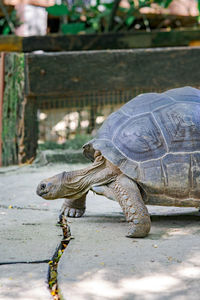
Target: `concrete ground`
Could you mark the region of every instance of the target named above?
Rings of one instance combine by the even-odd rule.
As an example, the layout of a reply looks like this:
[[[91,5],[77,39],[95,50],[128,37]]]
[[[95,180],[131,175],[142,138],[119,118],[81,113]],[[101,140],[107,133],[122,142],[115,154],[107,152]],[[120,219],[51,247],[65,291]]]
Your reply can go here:
[[[199,299],[200,259],[200,217],[197,209],[189,208],[148,207],[151,214],[152,226],[149,236],[143,239],[132,239],[126,238],[127,224],[118,204],[105,198],[89,193],[87,204],[87,211],[84,217],[79,219],[68,219],[73,237],[61,258],[58,265],[58,283],[60,292],[64,300],[112,300],[116,299],[125,300],[162,300],[168,299],[178,300]],[[0,296],[1,300],[20,299],[28,300],[43,299],[52,299],[47,283],[48,271],[48,262],[52,257],[62,238],[61,229],[56,224],[62,200],[48,201],[39,198],[35,193],[36,186],[41,179],[66,170],[78,169],[84,165],[55,165],[42,167],[13,167],[0,169]]]

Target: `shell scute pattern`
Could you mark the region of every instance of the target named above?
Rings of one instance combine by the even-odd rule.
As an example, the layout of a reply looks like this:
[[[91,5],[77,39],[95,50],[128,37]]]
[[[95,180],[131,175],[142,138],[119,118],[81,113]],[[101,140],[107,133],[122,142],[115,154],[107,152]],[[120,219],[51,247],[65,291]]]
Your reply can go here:
[[[155,183],[160,177],[158,185],[161,187],[169,186],[169,176],[167,172],[170,167],[176,162],[171,163],[172,158],[169,153],[180,154],[189,154],[195,152],[199,152],[200,146],[200,91],[191,87],[185,87],[167,91],[161,94],[153,93],[140,95],[130,101],[123,106],[116,112],[110,115],[98,132],[97,137],[88,143],[96,150],[100,150],[103,156],[121,169],[123,173],[138,181],[147,181],[148,175],[153,187]],[[189,157],[184,156],[183,160],[178,168],[188,160],[186,168],[190,169],[191,165]],[[153,175],[153,169],[155,173],[155,166],[158,170],[157,175]],[[184,166],[185,176],[190,177]],[[182,182],[186,182],[186,177],[184,177]]]
[[[118,126],[119,124],[123,124],[126,120],[127,117],[126,116],[122,111],[118,110],[110,115],[106,120],[98,131],[96,137],[96,139],[104,139],[111,140],[115,130]]]
[[[200,96],[199,99],[199,103],[183,102],[185,103],[177,103],[154,111],[154,115],[165,139],[168,145],[169,152],[181,152],[198,151],[200,148]]]
[[[162,106],[166,106],[174,103],[174,100],[168,96],[163,93],[164,94],[154,93],[148,93],[146,94],[142,94],[136,97],[121,107],[120,111],[124,112],[125,114],[130,116],[131,117],[151,112],[158,108]]]
[[[138,161],[142,161],[150,159],[157,158],[165,154],[166,150],[165,143],[162,135],[151,114],[148,113],[143,115],[131,118],[120,126],[116,134],[113,139],[113,143],[118,147],[125,156],[133,160]]]
[[[185,87],[176,89],[172,89],[165,92],[164,94],[170,97],[175,101],[180,101],[195,102],[199,103],[200,94],[200,90],[193,88],[189,86],[187,86]]]

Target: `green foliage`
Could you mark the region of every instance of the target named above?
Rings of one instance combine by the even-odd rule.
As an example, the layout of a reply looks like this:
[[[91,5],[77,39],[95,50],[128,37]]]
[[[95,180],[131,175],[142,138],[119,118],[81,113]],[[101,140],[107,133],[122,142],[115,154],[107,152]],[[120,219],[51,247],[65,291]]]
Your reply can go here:
[[[47,11],[51,14],[55,16],[60,16],[62,20],[60,29],[63,34],[93,33],[98,32],[106,32],[110,30],[114,31],[118,31],[122,29],[127,30],[133,26],[137,21],[138,16],[141,16],[139,9],[142,7],[150,6],[152,3],[156,3],[164,8],[168,7],[173,0],[139,0],[137,8],[134,4],[133,0],[129,0],[129,8],[123,8],[119,6],[118,0],[114,0],[110,3],[105,3],[101,0],[96,0],[94,4],[89,5],[84,4],[83,0],[75,0],[72,6],[67,5],[67,1],[63,0],[62,4],[47,8]],[[150,25],[147,18],[143,16],[143,27],[146,28]],[[200,13],[200,0],[198,0],[198,7]]]
[[[198,0],[198,10],[199,12],[198,21],[200,24],[200,0]]]
[[[48,141],[44,143],[39,145],[39,150],[45,150],[50,149],[48,150],[61,149],[68,149],[77,150],[81,149],[83,145],[89,141],[92,137],[90,135],[86,135],[82,134],[84,135],[76,135],[74,139],[70,139],[65,142],[66,143],[61,144],[55,143],[57,142]]]
[[[15,27],[20,25],[19,21],[16,15],[16,11],[14,10],[10,13],[11,14],[7,16],[9,17],[9,21],[8,23],[8,19],[5,17],[0,18],[0,34],[5,35],[11,34],[12,33],[10,25],[11,24],[12,24],[14,28],[15,25]]]
[[[57,16],[61,16],[68,15],[69,13],[69,11],[66,5],[64,4],[57,5],[56,3],[56,5],[46,8],[47,12],[52,15]]]
[[[112,28],[113,31],[117,31],[122,29],[128,30],[136,22],[140,7],[150,6],[152,3],[156,3],[165,8],[167,8],[173,0],[138,0],[139,7],[135,7],[133,0],[129,0],[130,8],[124,8],[118,7],[117,11],[119,14],[112,16],[113,10],[114,4],[116,0],[110,3],[103,3],[102,0],[96,0],[96,3],[92,5],[86,5],[83,0],[75,0],[71,6],[68,5],[66,0],[63,0],[61,4],[57,4],[46,9],[49,14],[60,18],[61,22],[60,31],[64,34],[78,34],[83,32],[86,33],[91,33],[109,31],[109,26],[111,18],[113,17],[114,21],[114,28]],[[11,28],[8,23],[9,23],[5,16],[0,19],[0,34],[6,35],[11,33]],[[9,16],[9,22],[15,26],[19,26],[19,22],[17,19],[15,10],[13,10]],[[197,0],[199,13],[198,20],[200,23],[200,0]],[[144,24],[149,22],[144,19]]]
[[[173,0],[153,0],[155,1],[151,1],[149,2],[154,2],[165,8],[167,8]]]
[[[85,27],[85,24],[81,22],[76,22],[78,23],[74,23],[62,24],[61,27],[62,33],[67,34],[76,34],[82,31],[84,31]]]

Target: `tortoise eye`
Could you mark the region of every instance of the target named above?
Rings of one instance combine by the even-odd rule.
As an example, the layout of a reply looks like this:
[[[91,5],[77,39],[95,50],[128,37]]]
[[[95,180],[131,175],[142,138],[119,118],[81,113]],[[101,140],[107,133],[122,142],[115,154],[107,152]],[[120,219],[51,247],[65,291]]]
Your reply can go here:
[[[40,189],[43,190],[46,188],[46,184],[42,183],[40,186]]]

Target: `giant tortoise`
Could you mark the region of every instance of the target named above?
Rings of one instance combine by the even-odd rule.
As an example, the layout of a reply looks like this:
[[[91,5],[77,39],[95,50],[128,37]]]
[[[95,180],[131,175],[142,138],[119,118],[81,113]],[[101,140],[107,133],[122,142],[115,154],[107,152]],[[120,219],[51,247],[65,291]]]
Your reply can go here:
[[[145,204],[155,205],[189,207],[200,207],[200,90],[190,87],[172,89],[163,93],[151,93],[141,94],[124,105],[120,109],[109,116],[97,133],[96,137],[83,146],[85,156],[93,162],[90,167],[78,171],[64,172],[42,181],[37,188],[37,194],[46,199],[66,198],[63,211],[72,217],[80,217],[84,213],[87,192],[91,190],[108,198],[118,201],[129,224],[128,237],[144,237],[149,233],[151,223],[149,214]]]

